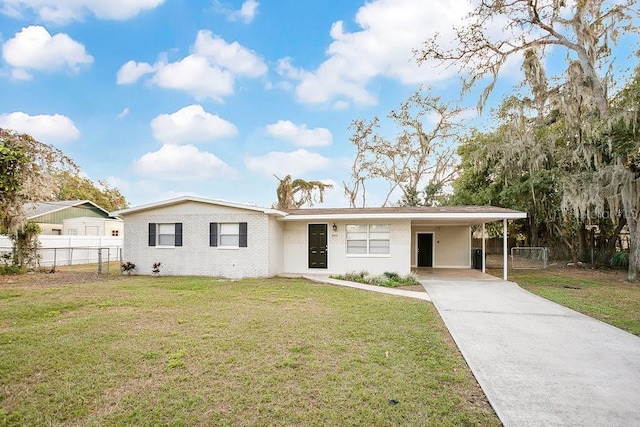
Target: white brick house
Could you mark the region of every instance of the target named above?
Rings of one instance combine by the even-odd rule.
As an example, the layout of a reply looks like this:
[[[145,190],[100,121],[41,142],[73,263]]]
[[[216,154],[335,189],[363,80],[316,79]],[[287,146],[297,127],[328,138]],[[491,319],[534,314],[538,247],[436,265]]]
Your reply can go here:
[[[502,220],[506,231],[506,220],[526,218],[526,213],[494,207],[425,207],[300,209],[284,211],[222,201],[186,196],[119,211],[112,213],[124,219],[124,261],[134,262],[137,274],[150,274],[154,263],[160,262],[162,275],[220,276],[232,278],[273,276],[279,274],[336,274],[364,270],[374,274],[390,271],[406,275],[413,268],[472,268],[470,226]]]

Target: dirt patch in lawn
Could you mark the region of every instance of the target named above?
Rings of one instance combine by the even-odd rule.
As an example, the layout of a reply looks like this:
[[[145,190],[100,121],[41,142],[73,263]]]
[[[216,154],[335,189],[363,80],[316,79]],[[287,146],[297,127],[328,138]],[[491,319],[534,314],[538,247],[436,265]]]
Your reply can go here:
[[[122,280],[123,276],[114,274],[98,274],[97,272],[79,271],[72,268],[62,268],[54,270],[55,272],[46,271],[38,272],[30,272],[25,274],[15,275],[4,275],[0,276],[0,286],[7,285],[16,286],[35,287],[42,286],[61,285],[82,284],[86,283]]]
[[[534,275],[538,272],[548,277],[558,276],[575,279],[604,280],[618,283],[627,282],[627,272],[624,270],[619,270],[607,268],[591,268],[591,266],[584,264],[576,266],[574,265],[568,265],[568,261],[559,261],[549,262],[549,265],[545,270],[539,262],[531,268],[513,268],[510,258],[508,258],[509,275]],[[487,271],[492,274],[498,277],[502,277],[503,258],[502,255],[487,255]]]

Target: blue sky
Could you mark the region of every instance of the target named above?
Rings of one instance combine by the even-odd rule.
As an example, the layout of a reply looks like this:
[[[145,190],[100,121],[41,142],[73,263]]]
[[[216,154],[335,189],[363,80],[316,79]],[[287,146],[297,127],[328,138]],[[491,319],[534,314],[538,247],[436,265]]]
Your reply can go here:
[[[0,0],[0,42],[2,49],[0,71],[0,126],[30,133],[39,140],[57,146],[77,162],[92,181],[105,180],[120,189],[133,206],[185,194],[270,206],[275,201],[276,175],[315,179],[334,184],[324,206],[345,206],[341,182],[347,179],[353,154],[348,127],[353,119],[383,116],[423,84],[434,85],[443,96],[457,96],[459,87],[452,70],[416,65],[410,51],[435,32],[451,35],[451,29],[470,8],[464,0],[280,0],[276,1],[236,0]],[[374,190],[368,196],[369,206],[381,203]],[[518,65],[512,66],[513,82],[518,81]],[[474,106],[478,98],[472,97],[467,104]]]

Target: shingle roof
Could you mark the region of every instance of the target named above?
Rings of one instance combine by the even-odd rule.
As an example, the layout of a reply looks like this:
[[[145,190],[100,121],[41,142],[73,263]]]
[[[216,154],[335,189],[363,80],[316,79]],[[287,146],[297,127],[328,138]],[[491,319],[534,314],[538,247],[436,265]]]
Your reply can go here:
[[[46,214],[58,211],[65,208],[77,206],[89,203],[106,212],[103,208],[88,200],[67,200],[63,201],[46,201],[31,203],[26,203],[23,207],[26,215],[28,219],[34,218]]]
[[[360,208],[323,208],[291,209],[285,210],[262,208],[255,206],[191,196],[184,196],[173,199],[165,200],[115,212],[111,214],[120,216],[187,202],[196,202],[257,211],[277,216],[279,220],[290,221],[312,220],[365,219],[403,219],[453,221],[472,223],[480,223],[484,221],[492,221],[506,219],[526,218],[526,213],[513,210],[490,206],[451,206],[429,207],[382,207]]]

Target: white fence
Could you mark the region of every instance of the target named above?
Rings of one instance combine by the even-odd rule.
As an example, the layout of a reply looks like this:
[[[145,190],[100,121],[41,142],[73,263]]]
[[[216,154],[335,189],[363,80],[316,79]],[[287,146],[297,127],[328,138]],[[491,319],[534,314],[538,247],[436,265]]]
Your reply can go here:
[[[40,266],[51,266],[85,264],[120,260],[121,251],[123,244],[123,237],[97,236],[50,235],[42,235],[38,237],[40,242],[39,257],[39,262]],[[0,253],[11,252],[12,245],[10,240],[5,236],[0,236]]]

